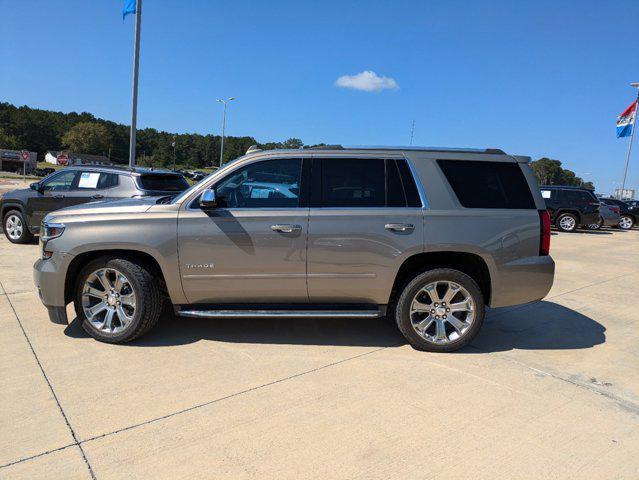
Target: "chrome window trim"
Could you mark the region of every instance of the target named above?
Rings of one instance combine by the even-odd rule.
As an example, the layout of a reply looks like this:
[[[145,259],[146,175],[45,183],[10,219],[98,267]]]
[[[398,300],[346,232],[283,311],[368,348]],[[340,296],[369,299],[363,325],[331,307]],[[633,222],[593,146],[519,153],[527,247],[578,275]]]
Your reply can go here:
[[[404,158],[408,165],[412,176],[413,176],[413,180],[416,184],[422,205],[422,209],[430,209],[430,206],[422,184],[412,162],[408,157],[404,156]]]

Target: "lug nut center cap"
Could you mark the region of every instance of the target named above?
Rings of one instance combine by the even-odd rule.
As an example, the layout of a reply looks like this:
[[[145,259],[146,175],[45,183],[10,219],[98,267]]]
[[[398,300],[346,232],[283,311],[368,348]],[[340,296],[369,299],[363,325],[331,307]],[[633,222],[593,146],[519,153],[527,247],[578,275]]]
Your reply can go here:
[[[437,315],[441,316],[446,314],[446,308],[441,306],[438,306],[435,310],[436,315]]]

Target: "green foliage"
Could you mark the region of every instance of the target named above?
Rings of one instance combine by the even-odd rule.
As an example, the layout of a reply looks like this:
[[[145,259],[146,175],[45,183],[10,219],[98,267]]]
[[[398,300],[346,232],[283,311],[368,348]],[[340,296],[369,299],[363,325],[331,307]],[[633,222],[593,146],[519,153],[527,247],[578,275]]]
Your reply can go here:
[[[0,102],[0,148],[25,149],[38,152],[38,156],[42,160],[47,150],[60,150],[67,148],[76,153],[99,154],[107,155],[110,150],[112,160],[122,163],[128,163],[129,137],[129,126],[97,118],[89,113],[65,113],[34,109],[24,106],[20,107]],[[221,137],[216,135],[177,134],[146,128],[137,130],[137,162],[142,165],[171,168],[175,162],[176,167],[200,169],[219,165]],[[260,145],[253,137],[225,137],[224,154],[224,164],[243,155],[250,146],[257,145],[262,149],[285,148],[301,148],[305,145],[301,140],[292,138],[282,142],[272,142]]]
[[[111,142],[110,133],[106,126],[100,123],[94,122],[80,122],[69,129],[62,137],[63,145],[73,152],[78,152],[90,154],[103,155],[107,154]]]
[[[555,185],[582,186],[594,190],[596,186],[591,182],[585,182],[572,171],[561,167],[561,161],[544,157],[530,163],[540,185]]]

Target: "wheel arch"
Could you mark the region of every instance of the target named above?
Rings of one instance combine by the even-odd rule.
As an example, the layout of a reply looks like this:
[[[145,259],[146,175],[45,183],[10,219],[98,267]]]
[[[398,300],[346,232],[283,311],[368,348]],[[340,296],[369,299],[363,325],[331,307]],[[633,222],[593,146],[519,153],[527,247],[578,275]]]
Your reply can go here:
[[[90,262],[103,257],[118,258],[125,259],[144,266],[159,280],[162,294],[169,298],[164,274],[157,260],[149,253],[137,250],[105,249],[106,250],[90,251],[76,255],[70,263],[65,276],[65,286],[64,291],[65,303],[69,303],[73,301],[74,297],[74,289],[77,283],[81,270]]]
[[[479,255],[475,253],[455,251],[438,251],[434,252],[426,252],[415,254],[405,260],[400,267],[396,275],[391,292],[389,303],[393,303],[401,293],[402,288],[417,274],[428,269],[437,268],[450,268],[458,270],[470,276],[478,285],[482,293],[486,305],[489,305],[492,292],[492,283],[489,266],[485,260]]]
[[[581,225],[582,217],[579,211],[574,209],[567,208],[563,208],[557,210],[555,218],[555,222],[558,220],[561,215],[567,213],[572,214],[577,218],[577,222],[578,226]]]

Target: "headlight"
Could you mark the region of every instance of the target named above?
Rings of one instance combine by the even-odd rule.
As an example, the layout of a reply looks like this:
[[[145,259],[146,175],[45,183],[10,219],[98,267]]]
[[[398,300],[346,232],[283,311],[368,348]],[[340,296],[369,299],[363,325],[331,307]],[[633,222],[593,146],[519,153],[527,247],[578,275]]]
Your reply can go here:
[[[65,229],[65,225],[60,223],[48,223],[44,222],[42,226],[41,231],[42,231],[41,238],[42,242],[46,242],[50,240],[61,236]]]

